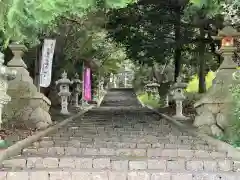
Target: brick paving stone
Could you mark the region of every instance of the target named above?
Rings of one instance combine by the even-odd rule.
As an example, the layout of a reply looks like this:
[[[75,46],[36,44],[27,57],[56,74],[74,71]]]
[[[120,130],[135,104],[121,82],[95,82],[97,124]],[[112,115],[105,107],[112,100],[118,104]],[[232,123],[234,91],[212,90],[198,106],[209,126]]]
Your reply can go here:
[[[112,156],[110,155],[115,155],[116,153],[114,149],[108,148],[100,148],[100,150],[99,154],[103,155]]]
[[[193,178],[192,174],[186,174],[188,173],[184,174],[178,173],[179,174],[174,174],[172,175],[172,179],[170,180],[193,180]]]
[[[75,162],[74,158],[61,158],[59,162],[59,167],[62,168],[75,168]]]
[[[165,144],[161,143],[153,143],[152,146],[152,148],[159,148],[163,149],[165,146]]]
[[[81,153],[83,155],[98,155],[99,153],[99,149],[95,148],[82,148]]]
[[[211,157],[216,158],[226,158],[227,157],[227,153],[223,152],[219,152],[213,151],[209,154],[211,154]]]
[[[113,161],[111,162],[111,166],[113,170],[124,170],[122,171],[127,170],[128,170],[128,164],[129,164],[128,160],[116,160],[118,161]]]
[[[79,153],[80,149],[79,148],[71,147],[65,147],[65,155],[70,156],[74,156],[79,154],[80,152]]]
[[[26,167],[26,160],[24,159],[9,159],[11,160],[6,160],[3,162],[3,166],[7,168],[11,167],[16,168],[14,167],[22,168]]]
[[[27,158],[27,168],[43,168],[44,166],[43,162],[43,158],[39,157],[31,157]]]
[[[44,171],[40,171],[36,172],[30,172],[29,175],[29,180],[49,180],[49,176],[48,172]]]
[[[65,152],[64,147],[49,147],[48,150],[48,154],[51,155],[64,155]]]
[[[49,172],[49,178],[50,176],[49,180],[72,180],[72,176],[70,172],[59,171],[57,172]]]
[[[22,154],[24,155],[37,154],[38,150],[39,149],[33,148],[25,148],[24,150],[23,148]]]
[[[194,155],[194,151],[193,150],[183,149],[178,149],[177,152],[178,156],[181,157],[192,158]]]
[[[190,161],[187,161],[186,165],[186,169],[190,171],[203,171],[204,167],[204,165],[203,161],[199,160],[194,160]]]
[[[96,168],[99,169],[97,168],[101,169],[110,168],[111,167],[110,158],[96,158],[98,159],[93,159],[93,168]]]
[[[147,151],[147,156],[150,157],[158,157],[162,155],[162,149],[160,148],[151,148],[153,149],[149,148]]]
[[[107,180],[127,180],[127,173],[121,172],[110,172],[108,173],[108,177],[109,179]]]
[[[68,142],[68,146],[75,147],[76,148],[80,148],[81,142],[78,140],[73,139],[69,141]]]
[[[147,162],[145,161],[129,161],[129,169],[132,170],[142,170],[147,169]]]
[[[229,160],[219,160],[218,162],[219,170],[224,171],[232,171],[233,169],[233,161]]]
[[[44,141],[40,141],[39,144],[41,147],[52,147],[54,144],[55,143],[51,140],[42,140]]]
[[[109,180],[108,175],[108,173],[106,172],[92,172],[92,176],[91,174],[92,178],[91,180]]]
[[[137,144],[137,148],[150,148],[151,146],[151,144],[147,143],[139,143],[141,144]]]
[[[163,149],[161,153],[162,156],[169,157],[177,157],[178,156],[177,152],[178,153],[176,149]]]
[[[214,180],[214,176],[207,173],[200,173],[202,174],[197,174],[193,175],[193,180]]]
[[[116,151],[116,155],[119,156],[131,156],[132,154],[132,149],[119,149],[117,150]]]
[[[75,158],[75,165],[78,170],[79,168],[82,169],[88,169],[93,168],[93,159],[91,158]]]
[[[72,172],[72,180],[92,180],[91,177],[91,173],[87,172]]]
[[[128,180],[150,180],[150,174],[146,172],[132,172],[128,173]]]
[[[149,160],[148,161],[148,169],[150,169],[161,170],[166,171],[166,170],[167,166],[166,168],[167,162],[166,160],[159,160],[151,159]]]
[[[204,167],[204,171],[211,172],[216,172],[218,169],[218,165],[217,161],[211,160],[205,160],[203,161]]]
[[[43,164],[45,168],[57,168],[59,163],[59,162],[58,158],[57,158],[47,157],[49,158],[44,158],[43,160]]]
[[[184,171],[185,169],[185,161],[183,160],[177,159],[179,160],[168,160],[167,163],[167,170],[172,171]]]
[[[201,150],[196,150],[195,153],[195,157],[200,158],[207,158],[211,157],[210,152],[209,151]]]
[[[6,180],[7,176],[7,172],[4,172],[0,171],[0,180]]]
[[[135,156],[146,156],[146,151],[148,150],[144,149],[132,149],[132,155]]]
[[[28,172],[8,172],[7,175],[7,180],[28,180],[29,177]]]
[[[171,180],[171,174],[169,173],[152,173],[151,178],[151,180]]]

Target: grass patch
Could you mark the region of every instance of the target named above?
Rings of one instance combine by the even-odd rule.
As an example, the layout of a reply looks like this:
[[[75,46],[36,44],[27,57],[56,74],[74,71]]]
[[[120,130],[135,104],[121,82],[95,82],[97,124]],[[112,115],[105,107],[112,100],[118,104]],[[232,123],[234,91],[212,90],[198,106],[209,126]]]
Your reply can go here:
[[[186,92],[191,93],[197,93],[198,91],[198,89],[199,79],[197,75],[194,75],[192,79],[192,81],[191,79],[188,83],[187,89],[186,87]],[[212,82],[213,80],[216,76],[215,72],[211,71],[210,70],[206,76],[205,75],[206,89],[208,89],[212,86]]]
[[[154,108],[159,108],[162,104],[160,101],[160,99],[153,96],[148,96],[148,94],[146,93],[141,93],[143,94],[139,94],[138,97],[143,104],[148,105]]]

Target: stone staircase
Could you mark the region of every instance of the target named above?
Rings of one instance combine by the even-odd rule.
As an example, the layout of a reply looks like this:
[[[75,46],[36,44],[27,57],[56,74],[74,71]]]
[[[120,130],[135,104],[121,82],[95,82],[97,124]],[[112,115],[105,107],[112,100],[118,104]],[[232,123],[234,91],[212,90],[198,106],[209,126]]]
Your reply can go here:
[[[132,89],[125,90],[119,89],[116,90],[110,90],[104,100],[101,107],[92,110],[86,113],[81,119],[77,119],[71,122],[65,127],[61,129],[56,133],[43,138],[29,147],[23,150],[21,155],[12,158],[4,161],[0,173],[0,180],[240,180],[240,163],[227,153],[209,145],[205,142],[201,140],[181,132],[165,120],[160,118],[149,110],[141,107]]]

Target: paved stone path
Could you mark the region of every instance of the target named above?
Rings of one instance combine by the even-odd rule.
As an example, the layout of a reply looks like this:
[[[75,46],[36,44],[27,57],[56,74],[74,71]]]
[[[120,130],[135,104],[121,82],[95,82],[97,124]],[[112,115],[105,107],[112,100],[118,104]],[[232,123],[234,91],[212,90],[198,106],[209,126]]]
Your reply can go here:
[[[212,147],[205,142],[181,132],[166,121],[157,116],[147,109],[141,108],[132,90],[115,90],[109,92],[105,98],[100,108],[91,110],[85,114],[83,118],[74,120],[56,133],[43,138],[31,147],[24,149],[21,155],[8,160],[4,161],[0,174],[0,180],[240,180],[240,163],[236,161],[225,152]]]

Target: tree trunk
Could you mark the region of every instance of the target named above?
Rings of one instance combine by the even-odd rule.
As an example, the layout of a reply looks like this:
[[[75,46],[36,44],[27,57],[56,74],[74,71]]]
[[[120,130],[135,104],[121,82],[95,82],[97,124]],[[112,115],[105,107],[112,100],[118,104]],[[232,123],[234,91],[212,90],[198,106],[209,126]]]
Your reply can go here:
[[[204,29],[202,26],[200,29],[200,37],[199,50],[199,54],[198,58],[199,62],[199,93],[205,93],[206,91],[205,74],[206,76],[205,64],[206,64],[204,55],[205,51],[205,44],[203,40],[201,39],[204,39],[204,34],[205,36]]]
[[[175,49],[174,56],[175,66],[175,70],[174,79],[176,83],[176,81],[178,76],[179,76],[181,69],[181,51],[182,51],[180,39],[181,33],[181,24],[180,26],[181,20],[181,9],[180,7],[176,9],[176,24],[174,25],[175,37],[175,46],[176,44]]]

